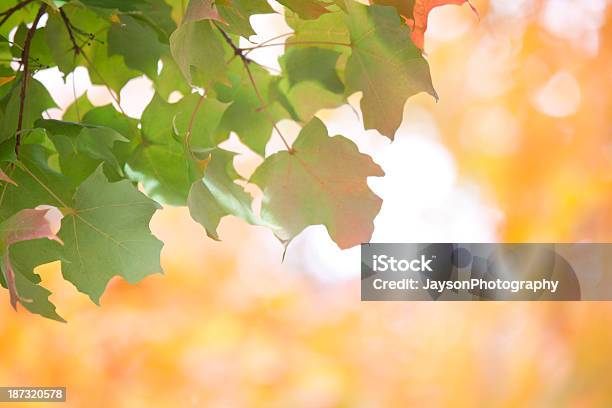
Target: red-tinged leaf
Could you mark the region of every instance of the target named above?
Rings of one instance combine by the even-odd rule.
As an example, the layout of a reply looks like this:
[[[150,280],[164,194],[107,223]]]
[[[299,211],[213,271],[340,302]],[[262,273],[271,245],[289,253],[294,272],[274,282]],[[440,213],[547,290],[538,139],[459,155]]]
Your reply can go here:
[[[20,211],[2,223],[0,225],[0,252],[2,256],[3,267],[10,296],[11,305],[16,309],[17,302],[22,300],[18,294],[15,282],[15,275],[10,261],[9,252],[10,246],[19,242],[37,239],[46,238],[62,243],[53,230],[51,223],[47,216],[49,209],[26,209]]]
[[[17,185],[1,168],[0,171],[0,181],[3,181],[12,184],[16,186]]]
[[[434,8],[445,5],[461,5],[467,2],[475,13],[477,13],[475,7],[471,4],[469,0],[415,0],[412,19],[408,18],[406,20],[412,31],[412,39],[415,45],[421,49],[424,49],[424,35],[427,28],[429,14]]]
[[[360,153],[353,142],[342,136],[329,137],[323,123],[319,119],[315,118],[303,128],[293,146],[294,151],[290,153],[285,151],[269,156],[250,179],[263,190],[264,196],[262,205],[261,216],[266,223],[270,224],[276,235],[281,241],[288,242],[309,225],[325,225],[331,237],[340,248],[344,249],[369,241],[374,228],[373,220],[381,208],[382,200],[371,191],[367,184],[367,177],[384,175],[383,170],[368,156]]]
[[[407,25],[410,27],[412,32],[411,37],[414,43],[419,49],[423,50],[424,46],[424,35],[427,29],[429,14],[434,8],[445,5],[462,5],[467,2],[476,14],[479,14],[469,0],[370,0],[370,4],[375,4],[395,7],[398,12]]]

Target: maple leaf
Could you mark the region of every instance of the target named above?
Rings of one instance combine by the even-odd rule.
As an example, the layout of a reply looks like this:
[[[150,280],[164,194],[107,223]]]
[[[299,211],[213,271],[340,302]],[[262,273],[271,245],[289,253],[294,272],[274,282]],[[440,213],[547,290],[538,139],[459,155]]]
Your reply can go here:
[[[222,22],[224,21],[220,16],[218,10],[216,6],[215,1],[211,0],[190,0],[186,9],[182,22],[185,23],[192,21],[196,21],[208,19],[215,20]]]
[[[302,130],[294,144],[292,152],[283,151],[268,157],[253,175],[251,181],[262,189],[264,194],[261,213],[262,219],[271,225],[279,239],[287,243],[307,226],[322,224],[326,226],[331,237],[341,249],[345,249],[370,240],[374,228],[373,220],[381,208],[382,200],[371,191],[367,184],[367,176],[384,176],[383,170],[368,156],[360,153],[353,142],[342,136],[329,137],[325,125],[317,118],[313,118]]]
[[[2,257],[2,267],[7,287],[9,291],[11,305],[16,309],[18,302],[30,302],[30,300],[22,298],[19,296],[15,280],[15,274],[10,260],[9,251],[11,246],[17,243],[24,241],[46,238],[61,242],[54,232],[47,216],[49,209],[25,209],[20,211],[0,224],[0,253]]]
[[[290,116],[281,102],[276,87],[278,78],[272,75],[264,69],[258,66],[251,66],[249,75],[244,69],[242,61],[236,59],[231,63],[227,65],[227,71],[232,83],[228,86],[219,84],[215,89],[217,99],[225,103],[231,103],[225,111],[218,128],[217,140],[222,141],[229,137],[230,132],[235,132],[244,144],[259,155],[265,155],[265,147],[271,136],[275,123]]]
[[[129,178],[142,184],[146,194],[160,203],[174,205],[185,205],[189,190],[194,180],[189,176],[188,155],[182,142],[191,124],[190,143],[191,147],[210,148],[215,145],[215,133],[225,109],[225,104],[211,98],[205,98],[202,102],[199,94],[191,94],[172,104],[168,103],[156,94],[142,115],[142,139],[128,159],[125,168]]]
[[[122,56],[127,67],[132,69],[136,69],[145,73],[150,77],[154,77],[157,71],[158,62],[165,49],[166,45],[160,42],[158,38],[158,33],[148,24],[130,16],[121,16],[119,24],[112,24],[108,34],[108,48],[109,56],[116,55]],[[138,43],[138,48],[132,45]]]
[[[415,45],[422,50],[424,49],[424,35],[427,29],[429,13],[436,7],[447,5],[462,5],[467,2],[474,12],[478,14],[476,8],[471,4],[469,0],[371,0],[369,4],[375,4],[391,6],[395,7],[403,19],[411,30],[411,37]]]
[[[475,13],[477,13],[475,7],[471,4],[469,0],[415,0],[412,20],[408,19],[407,21],[412,31],[411,37],[416,46],[424,50],[424,35],[427,28],[429,14],[434,8],[445,5],[461,5],[467,2]]]
[[[280,3],[289,9],[297,13],[301,18],[306,19],[316,19],[329,11],[325,8],[329,5],[324,2],[316,0],[279,0],[279,4]]]
[[[273,13],[274,11],[266,0],[190,0],[183,22],[196,21],[208,19],[218,21],[223,24],[224,29],[234,34],[241,35],[245,37],[256,34],[250,24],[249,17],[252,15]]]
[[[381,201],[367,186],[367,177],[384,173],[369,157],[360,153],[352,142],[341,136],[329,137],[325,126],[314,116],[322,109],[339,107],[353,94],[360,93],[364,128],[376,130],[392,139],[402,120],[406,100],[421,91],[436,97],[427,60],[423,57],[422,44],[430,10],[444,4],[463,4],[469,0],[374,0],[370,8],[356,0],[279,0],[273,9],[267,0],[188,0],[102,0],[43,0],[25,1],[0,11],[0,65],[0,222],[31,208],[56,207],[64,214],[59,234],[65,245],[49,240],[27,240],[10,247],[11,291],[31,300],[22,307],[51,319],[61,320],[34,270],[40,265],[61,260],[63,276],[97,304],[109,280],[118,275],[133,283],[161,269],[159,263],[160,242],[151,234],[148,224],[159,204],[188,205],[192,217],[203,225],[208,235],[216,240],[219,221],[227,215],[237,216],[249,223],[270,226],[281,240],[287,242],[309,225],[322,224],[342,249],[370,239]],[[86,94],[74,100],[60,121],[41,118],[57,103],[34,74],[37,70],[54,67],[66,76],[79,67],[85,67],[93,84],[104,85],[115,103],[95,108]],[[261,218],[251,211],[252,197],[245,191],[233,167],[233,155],[218,148],[233,132],[247,147],[264,158],[270,137],[280,137],[288,150],[268,157],[252,178],[264,191]],[[152,82],[156,93],[139,119],[129,118],[120,102],[120,92],[127,82],[144,74]],[[279,4],[291,31],[248,46],[240,42],[256,33],[251,23],[253,15],[277,13]],[[280,73],[262,65],[249,53],[264,47],[284,47]],[[292,149],[276,124],[287,119],[304,127]],[[9,285],[0,273],[0,285]],[[46,24],[37,24],[46,15]]]
[[[23,209],[41,205],[51,205],[61,209],[64,214],[59,235],[65,245],[52,248],[47,246],[28,253],[21,251],[18,258],[17,278],[23,277],[22,283],[30,291],[37,290],[32,285],[37,277],[30,272],[34,266],[61,259],[63,277],[74,284],[78,290],[89,295],[92,300],[97,303],[109,280],[117,274],[133,284],[150,274],[160,271],[159,256],[162,244],[151,234],[148,224],[154,212],[159,208],[158,204],[141,193],[126,179],[116,182],[110,182],[102,170],[102,164],[83,182],[75,187],[74,180],[53,170],[46,165],[48,159],[42,146],[25,144],[11,176],[19,186],[5,184],[0,215],[13,214]],[[60,320],[49,305],[43,305],[40,300],[33,311]],[[23,304],[28,309],[30,304]]]
[[[258,224],[257,218],[251,209],[252,197],[234,182],[240,177],[233,167],[233,153],[216,148],[211,154],[203,177],[192,184],[187,201],[191,217],[205,227],[207,235],[213,239],[218,240],[217,228],[221,218],[230,214],[239,217],[253,225]]]
[[[208,85],[212,81],[216,80],[227,83],[226,58],[224,44],[219,32],[214,27],[210,19],[196,21],[190,21],[181,25],[169,38],[171,52],[183,75],[190,84]]]
[[[402,120],[404,105],[408,98],[421,92],[426,92],[437,99],[437,94],[433,86],[428,64],[421,52],[408,38],[409,30],[400,18],[394,8],[374,5],[368,7],[355,2],[346,2],[350,13],[347,18],[353,52],[348,60],[345,74],[349,93],[363,92],[361,104],[365,129],[376,129],[382,134],[392,139]]]
[[[65,278],[74,284],[82,292],[87,294],[97,304],[108,283],[113,276],[121,276],[131,283],[139,282],[147,275],[161,271],[160,260],[161,242],[150,233],[149,222],[154,212],[159,208],[158,204],[141,193],[127,180],[111,183],[107,179],[100,166],[96,171],[78,187],[72,200],[72,207],[66,209],[59,235],[65,243],[62,253],[62,272]]]

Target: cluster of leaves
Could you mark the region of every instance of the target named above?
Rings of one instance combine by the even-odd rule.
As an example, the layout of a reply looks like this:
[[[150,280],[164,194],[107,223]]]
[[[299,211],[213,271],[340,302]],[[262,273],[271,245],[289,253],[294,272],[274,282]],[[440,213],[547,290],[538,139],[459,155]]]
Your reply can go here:
[[[20,302],[26,309],[50,318],[61,320],[33,268],[60,259],[64,278],[97,303],[111,277],[119,275],[132,283],[160,270],[159,255],[162,245],[149,231],[149,220],[160,205],[188,206],[193,219],[202,224],[210,237],[218,240],[217,227],[222,217],[232,214],[252,224],[266,225],[286,244],[309,225],[324,224],[339,247],[347,248],[369,240],[382,201],[367,188],[367,176],[383,176],[381,168],[344,136],[329,136],[326,127],[315,115],[318,110],[343,105],[350,94],[361,92],[364,125],[392,138],[401,121],[404,102],[420,91],[436,96],[421,48],[428,11],[434,6],[465,1],[382,0],[368,6],[351,0],[280,0],[292,33],[241,49],[239,39],[255,34],[249,20],[251,15],[275,12],[265,0],[192,0],[184,11],[181,0],[21,0],[0,11],[0,250],[3,259],[1,284],[9,289],[13,306]],[[75,100],[60,120],[45,119],[45,111],[56,106],[44,86],[31,76],[36,70],[55,66],[66,76],[80,66],[87,68],[92,82],[106,87],[116,103],[94,108],[85,96]],[[261,214],[253,213],[250,195],[243,190],[244,181],[233,168],[233,154],[218,147],[232,132],[265,160],[248,181],[260,187],[264,195]],[[145,74],[154,84],[155,94],[139,121],[124,114],[118,95],[128,80]],[[280,73],[272,72],[248,58],[251,50],[272,46],[284,46]],[[285,118],[303,125],[298,139],[290,146],[276,125]],[[57,237],[49,227],[48,207],[58,208],[63,216]],[[265,147],[271,137],[281,137],[287,150],[265,157]],[[169,103],[171,93],[184,95],[178,102]]]

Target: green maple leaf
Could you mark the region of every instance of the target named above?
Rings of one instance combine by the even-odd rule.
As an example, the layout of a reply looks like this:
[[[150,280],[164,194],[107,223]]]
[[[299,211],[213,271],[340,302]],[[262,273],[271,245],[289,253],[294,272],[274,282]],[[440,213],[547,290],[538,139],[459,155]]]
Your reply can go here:
[[[230,32],[247,38],[251,35],[257,34],[252,28],[249,20],[250,16],[262,14],[269,14],[275,12],[266,0],[222,0],[216,2],[217,7],[220,16]]]
[[[235,154],[216,148],[210,155],[209,162],[202,178],[192,183],[187,202],[192,219],[204,226],[208,236],[219,241],[217,230],[220,221],[224,216],[233,215],[241,218],[251,224],[259,224],[258,220],[251,208],[252,197],[239,186],[235,181],[241,178],[234,169],[232,160]]]
[[[262,68],[257,66],[250,66],[253,82],[239,59],[235,59],[229,66],[231,74],[231,85],[218,84],[215,88],[217,99],[223,102],[231,103],[224,113],[219,126],[219,135],[216,139],[221,141],[228,138],[230,132],[235,132],[244,144],[257,153],[264,156],[266,145],[272,134],[274,124],[283,119],[292,117],[281,100],[278,88],[278,79]]]
[[[205,97],[193,92],[175,103],[169,103],[156,94],[143,113],[141,122],[143,138],[150,143],[164,143],[171,138],[182,141],[191,124],[190,137],[191,145],[196,147],[209,148],[217,145],[216,133],[227,104],[211,98]]]
[[[37,11],[36,7],[23,7],[16,12],[9,16],[8,20],[5,21],[0,27],[0,34],[6,38],[10,37],[10,32],[16,27],[17,27],[22,23],[26,24],[32,21]],[[2,8],[4,12],[5,7],[2,7]],[[6,5],[6,2],[1,3]]]
[[[62,172],[74,181],[75,185],[80,183],[86,178],[103,162],[110,175],[117,179],[123,174],[122,167],[112,150],[116,142],[129,142],[126,138],[111,128],[53,120],[40,120],[36,122],[38,127],[46,129],[59,155],[59,161]]]
[[[28,84],[23,115],[23,124],[22,129],[32,128],[35,122],[45,110],[57,106],[44,86],[37,80],[30,78]],[[0,142],[15,136],[17,127],[20,108],[20,90],[22,78],[18,81],[13,81],[14,91],[5,96],[4,100],[0,101],[0,106],[3,105],[4,115],[2,122],[0,124]]]
[[[347,18],[351,37],[352,53],[347,63],[346,72],[347,87],[350,93],[363,91],[361,105],[366,129],[376,129],[384,135],[392,139],[401,122],[405,102],[411,96],[424,91],[437,98],[437,95],[433,87],[427,61],[422,57],[421,52],[411,41],[409,28],[404,24],[394,8],[385,6],[366,6],[347,0],[348,13]]]
[[[46,67],[53,64],[53,61],[50,50],[44,38],[45,37],[46,27],[38,28],[32,38],[30,48],[30,52],[32,56],[30,62],[33,67]],[[15,33],[13,43],[11,47],[11,52],[15,58],[20,58],[22,53],[25,38],[26,34],[29,29],[25,24],[20,25]]]
[[[302,81],[311,81],[319,83],[326,89],[334,93],[344,93],[344,85],[338,75],[336,68],[341,53],[335,50],[316,47],[291,47],[286,52],[282,59],[282,63],[287,74],[290,86],[293,86]]]
[[[66,75],[73,71],[76,67],[79,60],[76,56],[69,36],[63,21],[59,13],[52,12],[48,14],[48,19],[45,28],[44,37],[52,58],[54,62],[62,73]],[[64,11],[70,10],[70,7],[64,7]]]
[[[109,87],[112,90],[118,95],[128,81],[143,74],[138,71],[127,66],[123,56],[111,53],[109,49],[109,31],[103,31],[96,36],[96,41],[91,42],[91,45],[84,48],[83,51],[91,63],[86,63],[92,83]]]
[[[177,64],[171,56],[162,56],[162,68],[159,74],[152,78],[157,95],[158,94],[165,100],[167,100],[172,92],[177,91],[184,95],[188,95],[191,91],[191,88],[182,74]]]
[[[198,94],[190,94],[176,103],[168,103],[156,94],[142,114],[142,129],[143,141],[136,148],[127,162],[126,171],[130,179],[141,182],[147,195],[161,203],[173,205],[185,205],[188,193],[193,181],[190,170],[190,156],[184,146],[187,131],[189,133],[190,146],[194,148],[211,148],[217,144],[216,133],[226,105],[212,98],[203,98]]]
[[[327,47],[336,48],[341,51],[348,49],[340,48],[331,43],[348,44],[350,40],[350,35],[346,20],[346,14],[342,12],[336,11],[321,16],[315,20],[308,20],[302,19],[295,13],[288,12],[285,17],[287,24],[293,29],[294,33],[292,36],[288,37],[286,43],[289,44],[301,42],[328,42],[327,46],[323,44],[316,45],[320,47]]]
[[[128,143],[116,143],[113,145],[112,152],[120,168],[123,169],[127,161],[140,141],[140,132],[138,128],[138,121],[120,113],[110,104],[93,108],[85,113],[82,119],[82,123],[109,128],[114,130],[129,141]]]
[[[188,157],[182,144],[174,140],[168,140],[165,144],[143,144],[139,145],[128,160],[125,170],[129,178],[142,184],[145,193],[159,203],[178,206],[185,205],[191,182],[189,175]]]
[[[161,43],[158,39],[158,34],[150,25],[146,24],[141,21],[129,16],[122,16],[119,23],[112,24],[108,36],[108,47],[109,55],[117,54],[123,56],[126,65],[130,68],[144,72],[150,78],[155,78],[157,75],[158,62],[167,49],[167,45]]]
[[[330,91],[320,84],[312,81],[305,81],[297,83],[293,86],[288,86],[285,82],[281,82],[281,90],[285,93],[290,105],[301,122],[305,123],[311,120],[316,113],[323,109],[332,109],[337,107],[346,103],[346,98],[344,94],[338,94]]]
[[[294,31],[293,35],[286,39],[286,52],[280,59],[284,75],[280,83],[280,87],[301,122],[308,122],[320,109],[334,108],[346,102],[344,72],[346,62],[351,51],[350,44],[350,34],[346,22],[345,13],[337,11],[321,15],[317,20],[304,20],[294,13],[288,12],[285,17],[288,24]]]
[[[59,236],[64,242],[62,249],[62,271],[65,278],[71,282],[81,291],[89,295],[95,303],[99,303],[99,299],[112,276],[121,276],[131,283],[135,283],[152,273],[161,272],[159,257],[162,243],[152,235],[149,229],[149,222],[154,212],[160,207],[153,201],[138,191],[126,180],[113,183],[109,183],[100,167],[78,187],[63,220]]]
[[[81,122],[85,114],[95,107],[90,101],[86,92],[80,97],[78,98],[70,105],[66,109],[62,117],[62,120],[68,122]]]
[[[71,179],[51,169],[47,164],[49,153],[41,145],[22,145],[19,159],[12,171],[6,172],[18,185],[4,184],[1,196],[0,219],[5,219],[23,208],[32,208],[42,205],[50,205],[61,209],[65,215],[59,235],[65,245],[58,250],[55,259],[62,260],[62,272],[65,278],[71,282],[82,292],[87,294],[97,303],[109,280],[114,276],[118,275],[133,283],[152,273],[160,272],[159,259],[161,242],[151,235],[147,224],[159,205],[141,193],[127,180],[110,183],[100,167],[77,187]]]
[[[137,120],[122,114],[115,109],[111,104],[95,107],[87,111],[82,118],[82,123],[101,126],[113,129],[127,139],[132,140],[136,138],[139,133],[137,128],[138,122]]]
[[[56,12],[50,12],[48,22],[44,33],[45,41],[49,49],[54,62],[64,74],[70,73],[76,66],[81,65],[87,67],[92,83],[107,86],[118,94],[122,87],[132,78],[141,75],[138,71],[127,66],[122,51],[126,53],[130,64],[138,64],[131,59],[132,54],[129,49],[118,47],[109,49],[109,39],[112,26],[110,17],[116,11],[111,11],[114,7],[108,4],[109,10],[103,7],[104,1],[76,3],[72,2],[62,7],[63,11],[72,24],[72,32],[80,52],[75,53],[74,45],[67,30],[63,18]],[[132,43],[126,47],[133,47],[133,54],[144,47],[150,49],[152,45],[146,44],[135,45],[131,37]],[[113,36],[113,46],[117,44],[116,32]],[[137,12],[137,8],[129,7],[127,11]],[[157,45],[157,37],[151,38]],[[144,61],[150,61],[149,57]],[[127,5],[127,1],[122,4]]]
[[[315,118],[303,128],[293,146],[294,153],[283,151],[268,157],[252,176],[251,181],[262,188],[264,195],[261,212],[262,219],[271,225],[277,236],[283,241],[288,242],[308,226],[321,224],[325,225],[332,239],[342,248],[348,248],[370,240],[373,229],[373,220],[381,208],[382,200],[372,193],[366,182],[368,176],[384,176],[382,169],[372,161],[370,157],[360,153],[354,143],[341,136],[328,137],[326,128],[319,119]]]
[[[170,37],[170,44],[172,55],[184,76],[190,84],[206,86],[215,81],[227,82],[226,60],[228,56],[226,51],[225,42],[211,20],[187,21],[179,27]]]
[[[45,205],[61,207],[61,203],[70,201],[76,187],[69,178],[53,169],[49,165],[49,159],[52,151],[40,144],[24,144],[20,152],[19,161],[12,163],[2,163],[8,176],[14,181],[16,185],[6,184],[2,185],[0,205],[0,219],[5,219],[24,209],[35,208],[40,205]]]

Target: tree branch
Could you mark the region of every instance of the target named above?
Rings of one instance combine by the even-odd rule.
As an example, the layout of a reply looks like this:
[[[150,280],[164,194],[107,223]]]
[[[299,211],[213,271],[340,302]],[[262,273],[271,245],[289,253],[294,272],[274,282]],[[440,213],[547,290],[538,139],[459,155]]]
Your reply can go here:
[[[21,59],[23,63],[23,72],[20,99],[20,106],[18,118],[18,122],[16,132],[15,152],[17,156],[19,153],[21,142],[21,133],[23,125],[23,121],[25,108],[25,103],[27,92],[27,87],[29,75],[29,56],[31,43],[39,22],[46,10],[47,5],[43,3],[40,7],[31,27],[28,31],[25,39]]]
[[[288,32],[290,33],[286,33],[275,36],[264,41],[258,44],[259,43],[255,43],[249,40],[254,46],[260,46],[269,43],[273,41],[278,40],[284,37],[290,36],[296,33],[292,32]],[[247,54],[251,51],[247,51],[246,50],[245,55],[249,55]]]
[[[0,16],[4,16],[0,22],[0,26],[4,24],[13,14],[33,1],[34,0],[26,0],[24,1],[19,3],[11,8],[8,9],[3,12],[0,13]]]
[[[261,109],[265,112],[274,129],[278,134],[289,153],[293,155],[294,149],[289,144],[278,128],[274,119],[267,108],[267,104],[264,100],[258,88],[249,66],[252,61],[246,56],[242,49],[238,47],[224,30],[215,24],[215,26],[220,32],[228,44],[233,50],[235,55],[239,57],[243,64],[249,78],[249,80],[258,99],[261,105]]]

